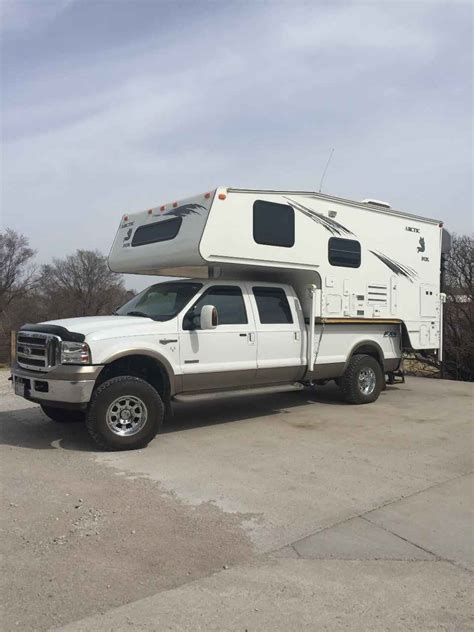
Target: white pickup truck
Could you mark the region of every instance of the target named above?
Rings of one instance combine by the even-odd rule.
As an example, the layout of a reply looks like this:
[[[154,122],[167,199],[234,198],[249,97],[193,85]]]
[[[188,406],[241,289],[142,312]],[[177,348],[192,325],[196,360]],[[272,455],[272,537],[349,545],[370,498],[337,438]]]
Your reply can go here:
[[[24,326],[17,336],[17,361],[12,370],[16,393],[40,404],[44,412],[54,420],[65,421],[74,417],[83,417],[91,435],[102,448],[126,449],[143,447],[151,441],[159,430],[172,398],[239,391],[249,392],[299,388],[306,382],[336,378],[347,400],[353,403],[366,403],[376,400],[384,384],[384,373],[397,369],[401,357],[399,325],[380,323],[372,327],[372,338],[369,342],[363,333],[351,337],[351,348],[346,348],[347,338],[335,329],[323,339],[319,353],[319,371],[308,374],[306,357],[307,327],[296,292],[288,285],[259,282],[176,280],[153,285],[132,299],[111,316],[74,318]]]
[[[440,257],[449,247],[449,237],[439,221],[392,210],[388,204],[370,200],[358,202],[310,192],[220,189],[122,217],[108,260],[113,271],[179,278],[150,286],[109,316],[75,318],[23,326],[17,335],[16,356],[11,368],[15,393],[39,404],[48,416],[58,421],[84,417],[89,433],[102,448],[117,450],[144,447],[155,437],[173,400],[295,389],[335,379],[347,401],[357,404],[374,402],[384,387],[386,374],[393,381],[404,349],[441,350],[442,317],[440,287]]]

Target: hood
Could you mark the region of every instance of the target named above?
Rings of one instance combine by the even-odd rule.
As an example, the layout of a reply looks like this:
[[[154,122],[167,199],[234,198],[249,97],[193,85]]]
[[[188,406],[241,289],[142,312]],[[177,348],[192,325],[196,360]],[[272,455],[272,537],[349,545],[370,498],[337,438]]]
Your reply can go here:
[[[96,333],[101,338],[108,338],[120,336],[124,333],[128,335],[154,333],[158,330],[165,330],[169,329],[170,321],[163,322],[155,321],[149,318],[134,316],[128,316],[111,315],[107,316],[97,316],[72,318],[53,320],[41,323],[43,325],[53,325],[63,327],[70,331],[83,334],[89,338],[97,338]],[[122,334],[120,330],[124,330]]]

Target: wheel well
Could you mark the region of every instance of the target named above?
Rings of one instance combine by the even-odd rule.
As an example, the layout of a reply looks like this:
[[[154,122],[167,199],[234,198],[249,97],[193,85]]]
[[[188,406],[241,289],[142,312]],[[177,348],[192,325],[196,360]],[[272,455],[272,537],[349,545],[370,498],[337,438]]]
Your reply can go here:
[[[170,383],[167,371],[160,362],[148,356],[142,355],[129,355],[118,359],[106,365],[100,374],[96,383],[96,387],[108,379],[122,375],[128,375],[140,378],[146,381],[156,389],[165,403],[169,402],[170,396]]]
[[[349,360],[352,356],[357,355],[363,354],[368,355],[372,357],[377,360],[383,370],[384,369],[383,354],[381,350],[377,345],[373,343],[368,342],[366,343],[362,343],[355,348],[350,355]]]

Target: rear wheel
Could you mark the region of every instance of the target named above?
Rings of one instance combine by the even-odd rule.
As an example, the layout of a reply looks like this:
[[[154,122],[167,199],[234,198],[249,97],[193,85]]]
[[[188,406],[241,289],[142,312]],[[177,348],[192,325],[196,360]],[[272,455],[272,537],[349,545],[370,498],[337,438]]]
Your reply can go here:
[[[353,404],[360,404],[371,403],[377,399],[384,385],[384,376],[380,365],[376,359],[371,356],[364,354],[357,354],[352,357],[344,374],[339,380],[339,385],[346,401]]]
[[[91,436],[100,447],[106,450],[131,450],[145,447],[156,435],[163,420],[164,412],[163,402],[159,394],[147,381],[131,376],[118,376],[108,380],[98,387],[92,397],[86,420],[86,425]]]
[[[52,420],[56,422],[62,423],[77,422],[81,422],[85,420],[85,412],[81,410],[60,408],[49,406],[44,405],[40,404],[41,408],[44,413]]]

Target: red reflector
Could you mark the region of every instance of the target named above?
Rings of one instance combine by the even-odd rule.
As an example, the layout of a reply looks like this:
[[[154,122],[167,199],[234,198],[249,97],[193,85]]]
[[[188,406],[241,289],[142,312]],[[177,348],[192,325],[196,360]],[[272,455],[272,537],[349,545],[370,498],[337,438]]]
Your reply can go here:
[[[207,193],[203,196],[207,199],[210,198],[211,193],[210,195],[210,193]]]
[[[442,228],[444,224],[442,223],[444,222],[440,222],[439,225],[440,228]]]
[[[178,205],[178,203],[176,202],[173,203],[173,208],[176,208]]]
[[[225,200],[226,198],[226,194],[222,193],[221,192],[218,196],[219,199],[221,200]]]
[[[164,205],[160,207],[160,211],[164,211],[165,210],[165,206]]]
[[[151,215],[153,211],[153,209],[149,209],[148,211],[148,215],[149,213]]]
[[[123,217],[124,221],[128,221],[128,219],[129,219],[127,215],[126,215]]]

